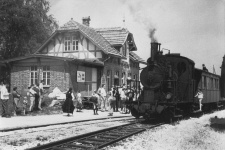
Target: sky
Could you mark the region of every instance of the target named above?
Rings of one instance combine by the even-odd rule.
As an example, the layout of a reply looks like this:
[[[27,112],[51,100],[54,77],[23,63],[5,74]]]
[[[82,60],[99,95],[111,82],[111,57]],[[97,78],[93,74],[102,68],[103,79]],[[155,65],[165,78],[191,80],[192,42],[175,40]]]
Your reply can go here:
[[[50,3],[50,8],[49,15],[52,14],[60,26],[68,22],[71,18],[76,21],[82,23],[82,18],[85,17],[90,16],[91,20],[90,23],[90,27],[96,28],[113,27],[125,27],[133,34],[135,43],[138,50],[135,52],[146,61],[150,56],[150,45],[151,41],[150,36],[150,31],[155,30],[154,38],[161,44],[161,48],[169,49],[171,53],[180,53],[181,55],[189,58],[195,62],[195,67],[201,69],[203,64],[205,64],[209,71],[213,73],[213,65],[217,74],[221,75],[221,69],[220,69],[225,51],[225,0],[148,0],[48,0]],[[169,51],[163,51],[164,55]]]

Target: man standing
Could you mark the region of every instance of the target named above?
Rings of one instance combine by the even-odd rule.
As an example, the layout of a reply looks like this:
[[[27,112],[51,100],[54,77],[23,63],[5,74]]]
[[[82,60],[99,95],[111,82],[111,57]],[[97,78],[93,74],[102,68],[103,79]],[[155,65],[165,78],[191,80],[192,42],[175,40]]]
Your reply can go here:
[[[126,99],[125,88],[123,88],[120,94],[121,100],[121,113],[125,113],[126,111],[126,104],[125,106]]]
[[[202,64],[203,70],[204,71],[208,72],[208,70],[205,65],[206,64]]]
[[[14,87],[13,90],[12,95],[13,99],[13,103],[14,109],[13,115],[16,116],[16,112],[18,108],[18,104],[20,100],[21,95],[18,93],[17,88],[18,87]]]
[[[29,110],[30,112],[34,110],[33,109],[35,101],[35,96],[36,92],[33,90],[33,86],[35,85],[30,85],[32,86],[28,87],[28,91],[29,90],[27,94],[30,99],[30,105]]]
[[[8,113],[8,105],[9,95],[7,87],[9,86],[3,84],[1,87],[0,91],[1,93],[0,97],[1,97],[2,104],[2,108],[3,112],[2,113],[2,117],[5,117],[10,118],[10,115]],[[2,82],[1,83],[2,85]]]
[[[200,88],[199,90],[198,88],[198,92],[195,97],[198,97],[199,101],[199,106],[200,112],[202,109],[202,104],[201,104],[203,97],[203,93]]]
[[[41,106],[42,98],[43,100],[44,90],[43,86],[44,80],[41,80],[40,85],[39,83],[40,96],[38,106],[39,109],[42,110]]]
[[[40,94],[39,84],[35,84],[33,88],[33,89],[36,93],[35,94],[35,103],[34,108],[35,110],[39,110],[41,109],[37,106],[39,106],[39,102]]]
[[[106,101],[106,97],[105,84],[103,84],[101,89],[100,90],[100,96],[102,100],[101,99],[102,103],[101,109],[102,111],[106,110],[106,104],[107,106]]]

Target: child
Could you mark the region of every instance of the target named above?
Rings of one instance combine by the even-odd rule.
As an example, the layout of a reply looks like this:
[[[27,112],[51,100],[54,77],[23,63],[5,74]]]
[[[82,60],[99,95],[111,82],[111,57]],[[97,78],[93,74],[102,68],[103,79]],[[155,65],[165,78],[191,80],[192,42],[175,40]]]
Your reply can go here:
[[[94,91],[91,98],[90,97],[90,101],[93,103],[93,107],[94,115],[98,115],[98,101],[99,97],[97,93],[97,91]]]
[[[77,112],[80,112],[82,109],[82,96],[79,90],[76,96],[77,100]]]
[[[22,115],[25,115],[26,113],[26,109],[28,101],[28,100],[27,96],[24,96],[23,102],[23,106]]]

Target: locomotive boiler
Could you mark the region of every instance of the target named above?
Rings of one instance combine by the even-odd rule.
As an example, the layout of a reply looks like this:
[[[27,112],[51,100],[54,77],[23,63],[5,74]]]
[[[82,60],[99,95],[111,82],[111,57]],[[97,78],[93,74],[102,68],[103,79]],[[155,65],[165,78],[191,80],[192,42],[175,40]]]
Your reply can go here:
[[[166,121],[170,121],[174,118],[183,116],[183,115],[191,113],[195,111],[197,106],[196,103],[197,103],[195,98],[196,90],[200,87],[201,81],[201,71],[196,75],[195,63],[191,59],[184,57],[179,54],[170,53],[163,55],[163,53],[160,49],[160,43],[151,43],[151,57],[147,61],[147,66],[141,72],[140,77],[140,81],[143,86],[143,89],[137,101],[133,102],[131,109],[131,114],[137,118],[142,116],[146,119],[156,118],[160,118]]]

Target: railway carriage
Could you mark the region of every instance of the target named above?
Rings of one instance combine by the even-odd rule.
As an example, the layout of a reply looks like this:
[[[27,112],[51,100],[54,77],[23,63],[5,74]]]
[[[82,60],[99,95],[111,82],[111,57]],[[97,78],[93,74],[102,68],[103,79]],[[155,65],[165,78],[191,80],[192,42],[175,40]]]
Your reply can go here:
[[[203,106],[203,111],[206,111],[216,109],[220,104],[221,97],[220,96],[220,76],[215,74],[198,69],[195,69],[195,74],[196,88],[201,89],[203,93],[204,97],[202,102]]]
[[[186,57],[180,56],[180,54],[170,54],[170,53],[163,55],[163,53],[160,49],[160,43],[151,43],[151,57],[147,61],[147,66],[141,71],[140,78],[141,83],[143,86],[142,92],[137,101],[133,102],[130,108],[133,116],[137,117],[142,116],[146,119],[157,118],[162,118],[165,120],[170,120],[173,118],[196,112],[199,110],[198,102],[194,96],[196,95],[198,88],[202,89],[204,94],[204,98],[202,102],[204,110],[215,108],[217,108],[218,104],[220,100],[220,93],[219,84],[220,76],[195,68],[195,63],[190,59]]]

